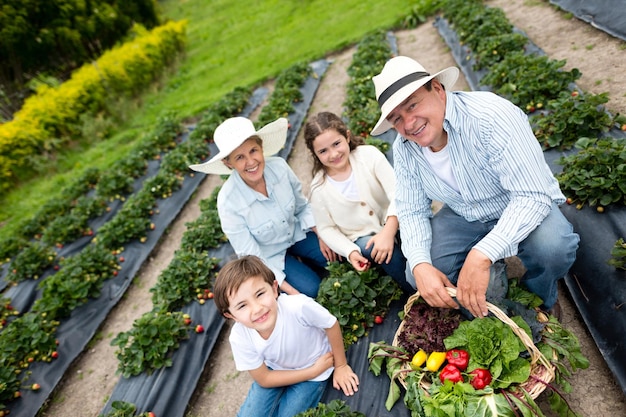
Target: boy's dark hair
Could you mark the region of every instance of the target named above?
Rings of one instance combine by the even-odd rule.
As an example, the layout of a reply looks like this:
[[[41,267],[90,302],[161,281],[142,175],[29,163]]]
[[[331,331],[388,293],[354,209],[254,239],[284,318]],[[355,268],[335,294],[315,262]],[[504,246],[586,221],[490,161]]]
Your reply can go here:
[[[252,255],[247,255],[228,262],[219,272],[217,276],[213,287],[214,301],[221,314],[229,313],[229,303],[228,298],[231,294],[236,293],[245,280],[255,277],[260,277],[269,284],[273,285],[275,278],[274,274],[259,257]]]

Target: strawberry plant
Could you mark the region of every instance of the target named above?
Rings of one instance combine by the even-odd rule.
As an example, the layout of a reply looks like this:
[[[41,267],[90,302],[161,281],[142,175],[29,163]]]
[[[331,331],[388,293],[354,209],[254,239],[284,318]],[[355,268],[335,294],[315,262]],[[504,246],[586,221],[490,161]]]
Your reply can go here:
[[[343,114],[348,120],[348,127],[355,136],[367,137],[377,121],[380,113],[379,107],[375,97],[375,92],[371,77],[379,73],[382,69],[386,61],[392,57],[391,48],[384,32],[376,32],[364,38],[360,41],[347,72],[351,78],[346,88],[347,96],[343,104],[345,109]]]
[[[574,145],[581,150],[575,154],[560,158],[557,162],[563,166],[563,171],[556,176],[564,193],[569,197],[569,201],[576,204],[579,209],[585,204],[592,206],[604,207],[613,204],[626,205],[626,153],[626,141],[622,139],[602,138],[595,139],[587,138],[580,138]]]
[[[119,333],[111,342],[111,346],[117,346],[116,356],[119,360],[118,371],[126,378],[145,372],[151,374],[153,370],[172,366],[171,353],[178,348],[180,342],[188,338],[189,326],[185,322],[182,312],[165,312],[151,311],[143,315],[133,323],[133,327],[130,331]]]
[[[568,91],[562,91],[557,98],[548,101],[545,107],[547,112],[529,116],[536,137],[545,149],[553,148],[570,149],[580,137],[596,137],[610,129],[613,123],[613,119],[605,110],[604,106],[608,101],[608,93],[597,94],[573,94]]]
[[[0,387],[0,411],[5,408],[4,404],[19,397],[21,382],[21,369],[16,369],[15,367],[4,364],[0,364],[0,381],[2,381],[2,385]]]
[[[473,52],[475,63],[473,69],[476,71],[485,68],[490,68],[497,63],[503,60],[509,53],[522,50],[525,46],[528,40],[525,36],[519,33],[507,33],[505,34],[493,35],[480,40]]]
[[[42,237],[41,241],[49,245],[60,244],[64,244],[72,241],[86,234],[88,228],[88,216],[80,215],[75,212],[70,212],[69,214],[59,217],[50,223]]]
[[[10,236],[0,242],[0,265],[11,261],[11,258],[21,250],[27,246],[28,240],[20,236]]]
[[[14,320],[11,324],[3,330],[0,340],[0,362],[3,366],[12,367],[21,371],[29,367],[32,362],[39,361],[50,361],[52,352],[56,351],[57,347],[57,342],[54,336],[59,322],[49,317],[44,313],[40,313],[28,312]],[[3,386],[0,383],[0,396],[2,396],[2,390]]]
[[[41,271],[45,270],[47,267],[52,266],[56,258],[56,253],[51,247],[39,242],[29,242],[26,246],[13,260],[9,267],[9,273],[6,278],[12,282],[19,282],[28,279],[32,279],[36,280],[40,277]]]
[[[70,314],[73,309],[87,302],[89,298],[98,297],[104,281],[113,276],[118,267],[117,259],[112,253],[101,245],[93,244],[88,246],[77,255],[61,260],[61,268],[57,273],[43,281],[40,286],[43,290],[41,298],[36,301],[33,307],[33,311],[47,314],[50,318],[61,319]]]
[[[609,259],[608,264],[613,266],[618,269],[626,270],[626,243],[623,238],[619,238],[615,243],[612,249],[611,254],[611,259]]]
[[[97,417],[154,417],[154,413],[150,412],[145,412],[138,414],[136,414],[137,409],[136,405],[128,402],[118,400],[111,403],[111,410],[105,414],[101,414]]]
[[[0,330],[2,330],[7,324],[9,320],[15,316],[19,315],[19,313],[11,304],[10,300],[0,296]]]
[[[295,417],[365,417],[365,415],[359,412],[352,411],[348,405],[342,400],[334,399],[327,404],[323,403],[319,403],[316,407],[297,414]]]
[[[391,147],[390,143],[387,142],[383,140],[369,136],[365,141],[367,145],[375,146],[380,151],[384,154],[385,154],[389,151]]]
[[[222,230],[217,209],[217,196],[221,188],[219,185],[213,191],[210,197],[201,201],[200,204],[201,215],[195,221],[186,223],[187,229],[182,238],[181,247],[190,250],[205,251],[215,248],[228,241]]]
[[[218,102],[205,111],[200,120],[196,125],[194,130],[190,133],[189,138],[192,142],[199,140],[208,142],[212,141],[215,128],[225,119],[234,115],[241,113],[251,94],[250,88],[237,87]]]
[[[481,83],[492,87],[494,92],[508,99],[518,106],[531,112],[531,109],[540,108],[539,103],[545,103],[549,100],[555,98],[561,91],[569,91],[571,83],[575,82],[581,75],[580,71],[575,68],[569,71],[563,71],[562,67],[566,64],[566,60],[551,60],[547,56],[537,55],[526,55],[522,52],[516,52],[507,55],[503,60],[493,66],[488,73],[481,79]]]
[[[368,328],[374,327],[374,319],[377,315],[382,316],[386,314],[391,301],[401,298],[401,290],[391,277],[379,274],[375,267],[358,274],[349,263],[343,263],[333,262],[328,265],[329,276],[323,279],[320,285],[316,300],[330,311],[337,318],[342,330],[345,346],[347,347],[366,334]]]
[[[126,172],[120,170],[116,170],[114,166],[112,169],[103,174],[101,179],[98,183],[96,189],[97,194],[105,197],[112,201],[115,199],[119,199],[129,193],[133,191],[134,178],[126,174]]]
[[[139,239],[146,236],[147,232],[150,228],[150,216],[156,201],[150,190],[145,188],[132,195],[119,211],[114,218],[109,221],[98,230],[97,241],[105,247],[109,249],[117,249],[133,239]]]
[[[263,107],[256,123],[257,126],[262,126],[281,117],[285,117],[294,111],[293,103],[302,100],[302,94],[300,89],[312,72],[312,68],[306,63],[298,63],[278,74],[275,83],[275,89],[267,105]]]
[[[474,51],[483,38],[504,34],[511,33],[513,28],[502,9],[484,7],[481,0],[444,0],[442,7],[444,17],[453,25],[461,43],[466,45]]]
[[[153,293],[152,300],[155,307],[165,311],[172,311],[180,308],[184,305],[197,298],[198,291],[210,288],[218,265],[218,259],[207,256],[206,251],[196,251],[192,249],[180,249],[175,252],[173,259],[159,277],[157,284],[149,290]]]

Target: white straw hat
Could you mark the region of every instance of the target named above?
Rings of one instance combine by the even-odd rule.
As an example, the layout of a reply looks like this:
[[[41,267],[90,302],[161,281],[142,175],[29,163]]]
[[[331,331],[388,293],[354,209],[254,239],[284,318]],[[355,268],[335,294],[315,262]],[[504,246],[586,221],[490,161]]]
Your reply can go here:
[[[434,78],[441,82],[447,88],[451,88],[457,80],[459,73],[458,67],[449,67],[431,76],[417,61],[405,56],[397,56],[389,60],[384,66],[381,73],[372,78],[375,86],[376,96],[378,102],[381,109],[381,116],[371,133],[374,136],[381,134],[394,127],[386,119],[389,114],[399,105],[418,89]]]
[[[233,171],[225,165],[222,160],[231,154],[237,148],[252,136],[257,136],[261,138],[263,142],[263,155],[270,156],[275,154],[282,149],[287,139],[288,121],[286,118],[280,118],[256,131],[252,121],[244,117],[234,117],[228,119],[223,122],[215,129],[214,136],[214,142],[217,146],[219,152],[206,162],[188,166],[193,170],[209,174],[224,175],[228,175]]]

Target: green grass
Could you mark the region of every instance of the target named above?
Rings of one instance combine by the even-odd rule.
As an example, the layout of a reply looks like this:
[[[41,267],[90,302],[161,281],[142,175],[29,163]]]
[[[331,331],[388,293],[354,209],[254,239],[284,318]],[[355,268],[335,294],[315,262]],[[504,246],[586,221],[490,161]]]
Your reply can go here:
[[[92,144],[88,149],[74,149],[66,152],[54,163],[45,166],[42,174],[1,197],[0,214],[0,239],[10,235],[20,220],[31,217],[42,203],[55,194],[73,177],[89,166],[105,169],[117,159],[125,156],[142,133],[150,131],[160,115],[167,111],[174,111],[183,119],[192,120],[211,104],[238,86],[254,86],[274,77],[282,70],[298,62],[311,62],[357,42],[366,34],[378,29],[394,29],[417,5],[430,7],[437,0],[421,0],[412,2],[404,0],[261,0],[166,0],[159,2],[163,17],[175,20],[188,19],[188,45],[185,58],[179,62],[176,73],[165,77],[149,91],[124,107],[130,110],[108,138]]]

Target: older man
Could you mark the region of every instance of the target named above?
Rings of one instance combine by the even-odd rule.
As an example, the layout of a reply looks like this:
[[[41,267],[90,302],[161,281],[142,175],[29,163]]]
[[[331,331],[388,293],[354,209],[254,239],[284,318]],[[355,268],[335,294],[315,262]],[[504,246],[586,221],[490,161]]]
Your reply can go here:
[[[579,238],[558,207],[565,199],[546,162],[524,112],[510,102],[490,92],[475,92],[447,91],[458,78],[458,68],[450,67],[431,75],[416,60],[399,55],[389,60],[379,75],[372,77],[382,114],[371,135],[379,135],[392,128],[399,132],[393,146],[394,168],[397,179],[396,200],[403,250],[421,296],[432,306],[457,308],[458,304],[449,295],[445,287],[457,287],[457,302],[477,317],[487,315],[486,296],[490,280],[490,270],[493,263],[516,254],[527,269],[522,281],[526,287],[542,298],[546,311],[557,303],[557,281],[566,274],[574,261]],[[433,200],[443,202],[443,207],[433,216],[431,208]]]

